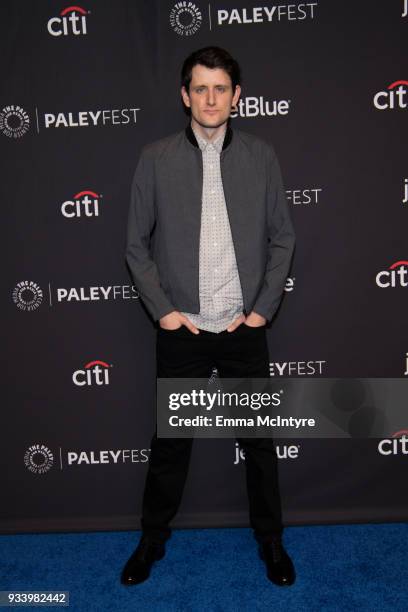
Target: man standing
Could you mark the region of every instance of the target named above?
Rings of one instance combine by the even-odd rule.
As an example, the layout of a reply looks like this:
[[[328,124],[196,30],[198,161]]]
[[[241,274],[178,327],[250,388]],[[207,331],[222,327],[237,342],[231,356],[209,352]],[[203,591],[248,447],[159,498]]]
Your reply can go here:
[[[281,301],[294,247],[294,234],[283,189],[279,165],[272,147],[256,137],[230,128],[229,117],[240,96],[240,70],[236,61],[223,48],[207,47],[191,54],[183,64],[181,93],[184,104],[191,114],[191,121],[186,130],[146,146],[143,150],[134,176],[129,214],[126,257],[136,286],[147,309],[158,324],[157,345],[157,377],[207,378],[215,365],[220,376],[228,378],[269,378],[269,359],[265,326],[273,317]],[[153,437],[142,507],[142,535],[139,545],[124,567],[121,580],[126,585],[136,584],[148,579],[153,563],[165,555],[165,543],[171,532],[169,524],[178,509],[187,475],[193,439],[157,438],[156,433]],[[271,582],[280,585],[291,585],[295,579],[294,567],[282,544],[282,523],[276,452],[271,438],[239,439],[245,453],[250,522]]]

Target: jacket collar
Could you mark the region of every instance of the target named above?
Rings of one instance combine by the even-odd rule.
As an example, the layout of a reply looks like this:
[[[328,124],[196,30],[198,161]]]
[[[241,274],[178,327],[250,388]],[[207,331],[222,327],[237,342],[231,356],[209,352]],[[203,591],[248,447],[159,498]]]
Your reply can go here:
[[[192,129],[190,122],[185,130],[185,134],[190,143],[197,148],[199,148],[198,142]],[[233,137],[233,131],[228,121],[224,140],[222,150],[225,150],[231,142]]]

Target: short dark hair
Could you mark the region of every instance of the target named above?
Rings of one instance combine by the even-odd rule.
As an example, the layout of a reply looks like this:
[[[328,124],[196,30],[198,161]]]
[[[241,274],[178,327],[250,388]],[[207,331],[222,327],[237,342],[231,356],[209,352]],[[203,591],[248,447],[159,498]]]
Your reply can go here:
[[[220,68],[226,71],[231,79],[233,91],[235,91],[236,86],[241,83],[241,71],[238,62],[225,50],[218,47],[210,46],[198,50],[189,55],[184,61],[181,72],[181,85],[183,85],[188,93],[192,77],[192,70],[195,65],[199,64],[211,69]]]

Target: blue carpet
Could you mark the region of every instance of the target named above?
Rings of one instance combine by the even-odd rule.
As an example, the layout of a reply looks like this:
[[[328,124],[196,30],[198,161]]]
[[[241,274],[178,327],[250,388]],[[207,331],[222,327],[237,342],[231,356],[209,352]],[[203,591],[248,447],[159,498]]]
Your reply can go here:
[[[1,550],[0,558],[1,590],[70,590],[70,606],[64,610],[94,612],[199,612],[278,611],[309,612],[355,610],[390,612],[406,612],[408,608],[408,589],[407,524],[370,524],[308,527],[292,527],[285,530],[284,543],[295,564],[298,578],[294,586],[284,588],[275,586],[266,579],[263,562],[257,556],[256,543],[249,529],[221,529],[175,530],[168,543],[166,557],[153,567],[150,580],[138,586],[125,587],[120,584],[119,577],[123,566],[137,544],[141,532],[108,532],[16,535],[0,536]],[[55,606],[44,609],[56,610]]]

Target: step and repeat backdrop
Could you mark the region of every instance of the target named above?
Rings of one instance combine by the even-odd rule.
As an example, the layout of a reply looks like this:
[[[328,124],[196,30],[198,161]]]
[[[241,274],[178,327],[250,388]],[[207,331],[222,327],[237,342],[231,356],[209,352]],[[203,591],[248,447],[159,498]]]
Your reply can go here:
[[[139,528],[142,493],[154,427],[155,349],[156,330],[142,304],[125,264],[125,239],[131,180],[143,145],[184,128],[187,120],[179,97],[180,64],[191,51],[212,44],[226,48],[242,64],[243,93],[231,125],[271,141],[278,153],[298,243],[280,311],[268,332],[271,377],[349,378],[347,389],[335,399],[343,423],[371,408],[357,378],[402,378],[408,375],[407,297],[408,293],[408,64],[408,0],[344,2],[337,0],[252,2],[242,1],[89,0],[79,5],[50,1],[9,3],[2,8],[0,119],[3,256],[1,311],[4,333],[2,420],[2,497],[0,525],[1,532],[125,529]],[[285,524],[402,520],[408,519],[406,472],[408,459],[408,421],[381,439],[277,440]],[[248,526],[244,456],[235,440],[195,440],[189,478],[176,526]]]

